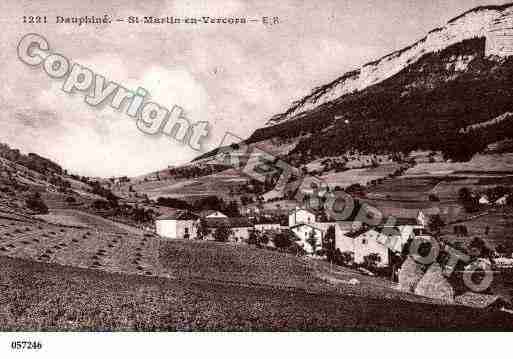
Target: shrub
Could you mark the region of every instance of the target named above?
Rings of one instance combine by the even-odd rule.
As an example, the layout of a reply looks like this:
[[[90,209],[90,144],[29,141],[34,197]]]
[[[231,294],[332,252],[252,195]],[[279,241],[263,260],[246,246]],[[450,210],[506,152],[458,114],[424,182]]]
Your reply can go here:
[[[219,242],[227,242],[231,233],[230,228],[222,226],[224,227],[220,227],[216,228],[213,234],[214,239]]]
[[[437,202],[440,201],[438,196],[434,194],[429,194],[428,199],[429,197],[429,201],[433,202]]]
[[[334,262],[339,265],[341,265],[348,266],[353,264],[354,262],[354,252],[348,251],[341,252],[340,249],[336,249],[334,257]]]
[[[93,208],[97,209],[98,210],[102,210],[109,209],[110,207],[110,205],[108,201],[97,199],[99,200],[95,200],[92,204]]]
[[[364,263],[363,262],[363,267],[373,270],[377,268],[378,265],[381,261],[381,257],[376,253],[372,253],[368,255],[363,257]]]
[[[284,248],[289,247],[292,243],[292,242],[287,234],[280,232],[281,233],[277,233],[273,238],[273,242],[276,248]]]
[[[46,214],[49,212],[47,206],[42,199],[40,193],[36,192],[35,193],[29,196],[26,200],[26,204],[29,209],[34,211],[40,214]]]
[[[69,196],[66,198],[66,202],[70,204],[75,203],[76,203],[76,199],[74,197],[70,196]]]

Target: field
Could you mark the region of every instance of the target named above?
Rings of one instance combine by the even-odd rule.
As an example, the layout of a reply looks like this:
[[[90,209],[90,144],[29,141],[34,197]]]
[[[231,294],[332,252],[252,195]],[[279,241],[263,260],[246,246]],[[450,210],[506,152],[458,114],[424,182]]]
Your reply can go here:
[[[1,298],[0,303],[0,321],[3,330],[164,330],[168,331],[213,330],[378,330],[407,329],[444,330],[485,330],[512,329],[512,323],[501,313],[493,313],[460,307],[417,304],[401,301],[371,299],[333,293],[318,293],[295,289],[280,289],[205,282],[197,282],[114,274],[91,270],[68,267],[0,257],[0,264],[3,269],[0,275]]]
[[[429,195],[433,189],[440,181],[438,178],[411,178],[399,177],[401,178],[388,179],[383,181],[379,184],[370,187],[367,193],[368,198],[385,199],[389,199],[407,201],[427,201]]]
[[[151,236],[138,235],[120,230],[113,232],[88,228],[74,228],[40,221],[6,216],[0,216],[0,329],[5,330],[270,330],[433,329],[459,330],[468,329],[501,329],[513,327],[502,315],[458,306],[437,305],[435,301],[394,290],[389,281],[368,277],[341,267],[331,268],[324,263],[304,259],[283,253],[229,244],[186,241],[163,241]],[[349,279],[358,279],[359,285],[348,284]]]
[[[235,190],[240,186],[248,183],[248,178],[236,170],[230,169],[218,173],[193,179],[171,179],[156,181],[141,182],[133,185],[133,189],[139,193],[147,194],[151,200],[160,197],[187,198],[195,198],[204,197],[210,195],[228,194],[231,190]]]
[[[373,168],[350,169],[345,171],[326,174],[320,177],[322,179],[331,187],[340,186],[341,188],[345,188],[353,184],[358,184],[367,185],[371,181],[384,178],[393,173],[401,167],[400,165],[394,163],[390,164],[386,164]]]
[[[97,215],[74,209],[52,209],[48,215],[38,215],[37,217],[47,222],[59,225],[92,228],[98,230],[114,232],[126,232],[134,234],[141,235],[142,231],[134,227],[107,219]]]
[[[501,208],[497,209],[490,209],[479,214],[474,218],[470,220],[460,222],[457,224],[467,226],[468,233],[468,237],[459,237],[454,235],[453,226],[448,226],[443,229],[442,234],[444,239],[453,242],[462,242],[462,244],[468,244],[475,237],[479,237],[485,240],[493,248],[500,244],[504,245],[509,252],[513,252],[513,235],[512,231],[513,225],[513,211],[508,208]],[[485,233],[486,227],[489,227],[489,234]]]
[[[437,177],[449,174],[462,174],[472,172],[484,175],[495,172],[499,172],[505,174],[513,175],[513,153],[506,153],[504,154],[477,154],[469,162],[446,162],[424,163],[418,164],[406,172],[406,176],[433,176]]]

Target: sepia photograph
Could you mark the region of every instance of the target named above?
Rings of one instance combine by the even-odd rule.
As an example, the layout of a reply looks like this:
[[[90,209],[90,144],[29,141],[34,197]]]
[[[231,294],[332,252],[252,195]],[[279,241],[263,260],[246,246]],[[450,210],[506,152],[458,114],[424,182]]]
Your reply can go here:
[[[244,333],[309,332],[300,342],[313,344],[321,332],[511,332],[513,321],[513,3],[490,0],[317,0],[122,1],[118,0],[2,0],[0,20],[0,103],[3,107],[0,134],[0,332],[6,333],[8,353],[44,351],[44,333],[106,333]]]

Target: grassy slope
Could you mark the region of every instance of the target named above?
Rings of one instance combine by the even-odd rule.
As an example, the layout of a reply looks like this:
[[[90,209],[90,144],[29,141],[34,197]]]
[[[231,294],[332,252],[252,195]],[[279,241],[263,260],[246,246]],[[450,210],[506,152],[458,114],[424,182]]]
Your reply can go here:
[[[462,308],[429,304],[429,300],[392,290],[386,281],[367,278],[340,268],[332,271],[324,265],[301,260],[281,253],[259,250],[255,248],[216,243],[177,241],[164,242],[131,234],[118,234],[62,227],[28,220],[18,221],[1,219],[0,243],[7,251],[0,253],[0,329],[8,330],[277,330],[416,329],[510,329],[503,313],[494,314]],[[360,285],[350,285],[346,282],[354,277],[360,280]],[[44,262],[33,261],[45,253],[49,253]],[[139,263],[133,263],[140,253]],[[95,262],[100,264],[92,269]]]
[[[350,296],[309,293],[302,290],[278,290],[270,288],[251,288],[231,285],[168,280],[135,276],[108,274],[102,272],[5,258],[0,258],[0,264],[3,269],[0,275],[0,320],[3,330],[177,330],[295,330],[408,329],[463,330],[512,329],[512,323],[500,313],[494,314],[458,307],[437,306],[396,301],[377,300]]]

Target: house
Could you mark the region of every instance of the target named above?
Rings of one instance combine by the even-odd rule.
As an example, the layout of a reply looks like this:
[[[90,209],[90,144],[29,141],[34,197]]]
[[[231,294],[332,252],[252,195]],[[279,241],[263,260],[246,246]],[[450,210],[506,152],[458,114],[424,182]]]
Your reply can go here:
[[[289,228],[291,228],[299,224],[312,224],[316,222],[316,215],[313,211],[303,208],[296,207],[296,208],[289,213]]]
[[[426,223],[425,221],[411,218],[395,218],[394,221],[387,223],[381,228],[379,228],[382,234],[388,237],[388,244],[390,249],[395,252],[401,252],[403,247],[408,241],[410,239],[417,238],[429,240],[430,236],[426,230],[424,225],[418,222]]]
[[[205,218],[205,224],[210,233],[207,237],[208,240],[214,240],[214,233],[216,229],[221,228],[228,228],[230,232],[228,239],[229,242],[238,243],[242,243],[246,242],[249,238],[250,232],[254,230],[254,225],[245,218],[241,217],[211,217],[209,218]]]
[[[204,210],[206,211],[202,211],[201,214],[200,214],[202,218],[228,218],[228,216],[227,216],[221,212],[216,210]]]
[[[339,233],[335,240],[335,248],[340,250],[342,253],[347,252],[351,252],[356,264],[361,264],[365,262],[365,257],[373,254],[377,254],[381,260],[376,264],[380,267],[384,267],[390,265],[390,251],[387,245],[387,237],[374,229],[366,229],[362,227],[360,230],[343,234]]]
[[[507,203],[507,202],[509,195],[505,195],[501,197],[495,201],[495,204],[500,205],[506,205]]]
[[[198,219],[199,217],[187,211],[179,210],[176,212],[161,216],[156,219],[155,226],[157,235],[158,235],[164,238],[173,239],[189,239],[197,237]]]
[[[313,238],[316,238],[316,242],[315,251],[322,249],[322,240],[324,235],[323,231],[319,228],[312,224],[305,224],[301,223],[291,227],[289,227],[290,229],[298,239],[297,244],[303,248],[307,253],[314,253],[314,249],[310,243],[309,239],[313,236]]]
[[[479,199],[479,204],[484,205],[489,205],[490,203],[490,199],[489,201],[488,196],[484,195],[482,195]]]

